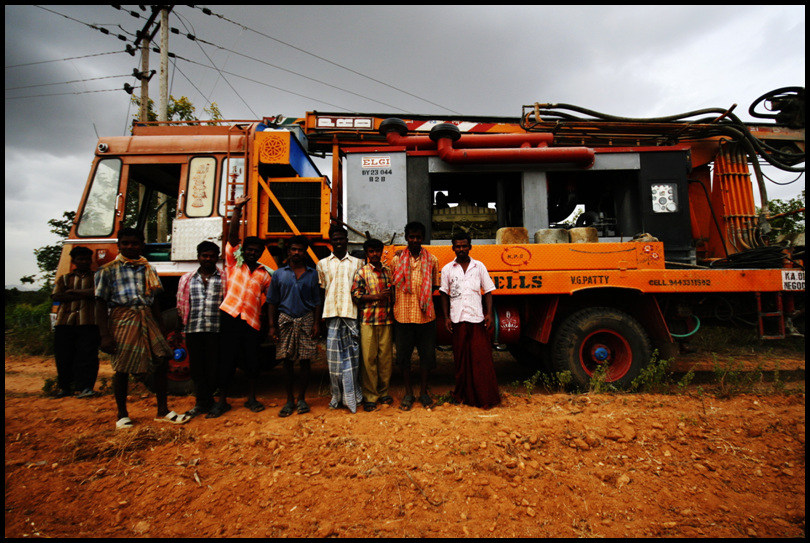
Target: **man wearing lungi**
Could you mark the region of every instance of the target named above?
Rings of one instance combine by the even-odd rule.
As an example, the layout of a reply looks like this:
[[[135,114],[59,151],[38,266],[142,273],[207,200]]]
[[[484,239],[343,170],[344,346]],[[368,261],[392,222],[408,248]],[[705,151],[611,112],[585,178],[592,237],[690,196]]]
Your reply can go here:
[[[204,241],[197,245],[198,269],[185,274],[180,278],[176,297],[178,313],[184,328],[186,347],[188,351],[191,377],[195,387],[196,404],[185,414],[191,417],[208,413],[213,406],[221,352],[220,333],[220,308],[226,289],[226,274],[217,267],[220,251],[218,245],[210,241]]]
[[[279,417],[287,417],[297,409],[298,414],[308,413],[310,409],[305,399],[310,376],[310,361],[317,355],[317,346],[316,339],[320,332],[320,322],[321,306],[318,276],[315,269],[306,265],[306,252],[310,242],[303,236],[296,236],[287,241],[288,253],[288,265],[280,268],[274,273],[267,293],[269,329],[269,335],[276,345],[276,360],[283,360],[286,376],[287,402],[279,412]],[[294,365],[297,360],[300,368],[299,399],[296,405],[294,391]]]
[[[119,255],[111,262],[101,267],[95,275],[96,319],[100,335],[100,350],[112,355],[111,364],[114,371],[113,388],[118,411],[117,429],[131,428],[134,422],[129,418],[126,405],[129,374],[153,373],[157,400],[157,416],[155,420],[179,424],[187,422],[191,417],[169,410],[167,403],[167,382],[168,360],[172,352],[162,333],[159,306],[155,296],[162,291],[162,285],[156,271],[142,255],[144,244],[144,237],[141,231],[131,228],[121,228],[118,234]]]
[[[445,326],[452,335],[455,367],[455,387],[452,398],[457,402],[488,409],[500,403],[500,399],[488,333],[492,328],[492,292],[495,286],[483,264],[469,257],[471,239],[468,233],[458,232],[452,236],[452,246],[457,258],[443,267],[441,274],[441,301],[445,316]]]
[[[355,272],[362,266],[362,261],[347,253],[348,242],[346,230],[334,224],[328,233],[333,254],[317,262],[317,268],[320,286],[324,289],[323,318],[326,324],[327,333],[326,342],[331,394],[330,409],[337,409],[342,402],[352,413],[356,413],[357,404],[362,402],[362,394],[359,382],[359,331],[357,319],[358,310],[351,296],[351,288]]]
[[[390,404],[394,401],[388,393],[393,361],[393,296],[390,270],[382,264],[381,258],[384,247],[382,240],[370,239],[363,243],[368,263],[355,272],[352,288],[352,296],[361,308],[361,326],[360,330],[362,362],[361,378],[364,401],[363,406],[365,411],[373,411],[378,403]]]
[[[421,381],[419,401],[426,408],[432,405],[433,401],[428,392],[428,381],[430,370],[436,367],[436,318],[432,295],[434,289],[439,287],[439,271],[437,258],[422,247],[425,234],[425,226],[419,222],[411,222],[405,226],[405,236],[408,246],[393,257],[391,263],[395,293],[394,310],[395,330],[396,363],[402,370],[405,392],[400,406],[401,410],[410,410],[415,400],[410,377],[411,356],[415,346],[419,355]]]
[[[248,399],[244,405],[253,412],[261,412],[265,407],[256,399],[256,387],[260,372],[261,312],[273,272],[258,261],[265,249],[264,242],[260,238],[251,236],[245,238],[240,247],[239,228],[242,209],[250,198],[242,196],[235,199],[235,207],[229,226],[228,240],[225,250],[225,260],[228,283],[225,297],[220,307],[222,352],[219,387],[220,399],[207,414],[205,418],[217,418],[232,408],[226,399],[236,370],[236,356],[241,351],[244,355],[245,370],[248,377]]]

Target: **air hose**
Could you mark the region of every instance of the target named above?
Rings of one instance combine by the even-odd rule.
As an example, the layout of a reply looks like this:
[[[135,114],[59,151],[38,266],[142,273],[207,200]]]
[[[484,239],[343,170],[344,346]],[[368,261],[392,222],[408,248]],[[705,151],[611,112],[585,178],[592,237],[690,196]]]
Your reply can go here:
[[[677,334],[670,332],[670,336],[677,338],[685,338],[691,336],[697,332],[699,330],[700,326],[700,319],[695,315],[693,315],[694,319],[696,320],[696,324],[694,329],[692,331],[685,334]]]

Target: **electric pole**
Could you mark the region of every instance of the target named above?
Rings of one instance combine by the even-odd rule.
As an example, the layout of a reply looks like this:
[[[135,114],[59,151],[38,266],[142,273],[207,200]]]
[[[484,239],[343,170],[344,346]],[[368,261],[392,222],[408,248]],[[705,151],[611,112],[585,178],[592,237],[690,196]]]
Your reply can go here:
[[[168,121],[168,48],[169,32],[168,15],[173,6],[161,6],[160,11],[160,28],[161,32],[160,41],[160,95],[158,115],[158,120],[163,122]],[[169,221],[168,212],[168,200],[167,195],[163,193],[159,193],[157,202],[158,206],[157,221],[157,242],[161,243],[165,243],[168,238]]]

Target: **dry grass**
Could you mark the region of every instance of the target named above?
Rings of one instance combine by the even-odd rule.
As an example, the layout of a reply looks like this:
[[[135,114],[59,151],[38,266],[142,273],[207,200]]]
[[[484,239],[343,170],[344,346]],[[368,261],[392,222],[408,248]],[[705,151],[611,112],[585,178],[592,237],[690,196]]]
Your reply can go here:
[[[61,448],[66,454],[65,462],[77,462],[101,459],[126,458],[139,451],[162,445],[183,443],[193,441],[194,437],[183,428],[157,428],[147,426],[140,428],[100,433],[96,432],[79,435],[66,439]]]

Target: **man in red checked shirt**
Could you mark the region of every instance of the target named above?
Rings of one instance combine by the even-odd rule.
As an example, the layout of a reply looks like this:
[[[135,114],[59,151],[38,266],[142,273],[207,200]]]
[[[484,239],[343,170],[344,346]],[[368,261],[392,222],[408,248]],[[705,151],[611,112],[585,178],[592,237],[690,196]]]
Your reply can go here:
[[[352,297],[358,305],[362,307],[360,332],[362,361],[361,380],[365,411],[373,411],[378,403],[390,404],[394,401],[388,392],[392,370],[393,354],[393,290],[391,284],[391,271],[381,263],[381,258],[384,246],[381,240],[370,239],[363,243],[368,263],[355,272],[351,291]]]
[[[228,282],[225,298],[220,307],[223,354],[221,362],[220,401],[211,408],[205,418],[215,418],[220,416],[231,408],[227,401],[227,395],[235,370],[236,353],[243,348],[245,367],[249,381],[249,395],[245,406],[254,412],[262,411],[265,407],[256,399],[256,385],[259,375],[259,348],[261,340],[261,311],[273,272],[258,262],[265,248],[264,242],[258,237],[247,237],[241,245],[241,254],[237,253],[240,247],[239,236],[239,225],[242,209],[249,198],[243,196],[236,199],[234,212],[229,225],[229,236],[225,251]]]

